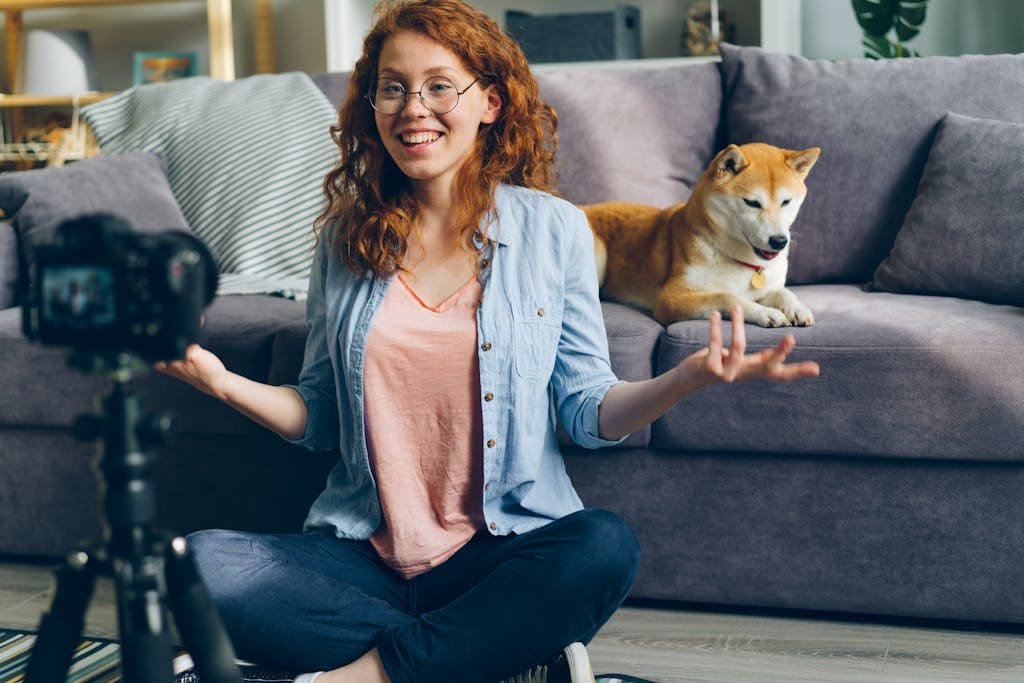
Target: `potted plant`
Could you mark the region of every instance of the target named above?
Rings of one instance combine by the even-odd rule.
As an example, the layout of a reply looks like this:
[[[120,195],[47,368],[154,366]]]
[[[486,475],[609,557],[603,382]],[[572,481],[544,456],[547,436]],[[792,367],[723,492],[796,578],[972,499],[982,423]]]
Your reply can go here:
[[[865,49],[865,57],[877,59],[921,56],[918,52],[903,44],[916,36],[925,20],[928,0],[852,0],[852,4],[857,20],[863,31],[862,43]],[[896,35],[894,41],[889,38],[890,30]]]

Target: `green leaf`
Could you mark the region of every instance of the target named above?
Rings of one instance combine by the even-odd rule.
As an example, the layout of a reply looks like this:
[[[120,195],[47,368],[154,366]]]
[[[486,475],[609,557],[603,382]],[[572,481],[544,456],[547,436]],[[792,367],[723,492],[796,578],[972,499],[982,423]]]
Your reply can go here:
[[[872,36],[883,36],[890,30],[899,7],[898,0],[851,0],[858,23],[866,34]]]
[[[874,59],[884,59],[896,57],[896,52],[895,45],[883,36],[873,36],[865,34],[862,39],[862,45],[865,50],[865,56]]]
[[[907,41],[917,35],[926,17],[926,13],[928,0],[899,0],[898,16],[894,17],[894,28],[899,41]]]
[[[926,16],[928,0],[851,0],[857,20],[864,33],[862,43],[865,49],[865,56],[873,58],[885,58],[911,56],[920,56],[917,52],[902,44],[913,38],[919,33]],[[896,41],[890,41],[887,37],[890,31],[895,31]]]

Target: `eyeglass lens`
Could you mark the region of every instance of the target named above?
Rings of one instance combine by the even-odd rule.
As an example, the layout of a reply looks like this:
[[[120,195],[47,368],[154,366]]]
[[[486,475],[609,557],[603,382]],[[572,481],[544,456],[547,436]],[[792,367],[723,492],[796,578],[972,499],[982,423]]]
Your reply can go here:
[[[386,115],[396,114],[404,108],[408,95],[418,95],[425,106],[435,114],[445,114],[455,108],[459,100],[459,92],[453,83],[445,77],[436,76],[425,81],[418,92],[407,92],[406,88],[402,83],[392,80],[384,80],[377,83],[372,88],[368,99],[375,110]]]

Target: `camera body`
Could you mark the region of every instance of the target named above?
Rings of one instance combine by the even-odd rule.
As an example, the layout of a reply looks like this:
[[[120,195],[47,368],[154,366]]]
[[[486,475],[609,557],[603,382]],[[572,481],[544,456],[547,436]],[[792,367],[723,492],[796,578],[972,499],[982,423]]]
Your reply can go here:
[[[66,221],[57,227],[53,242],[36,247],[30,272],[28,298],[23,310],[23,332],[27,337],[45,344],[60,345],[93,352],[130,352],[150,361],[181,359],[187,346],[198,340],[203,310],[213,299],[217,285],[217,266],[210,252],[198,238],[182,231],[137,232],[121,218],[106,214],[92,214]]]

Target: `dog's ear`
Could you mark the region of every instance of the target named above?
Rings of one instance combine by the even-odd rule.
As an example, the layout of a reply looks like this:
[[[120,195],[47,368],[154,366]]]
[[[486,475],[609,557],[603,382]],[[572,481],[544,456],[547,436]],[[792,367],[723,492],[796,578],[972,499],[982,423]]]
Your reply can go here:
[[[726,180],[736,175],[749,165],[749,161],[737,145],[730,144],[718,154],[712,163],[712,167],[714,170],[714,180],[719,181]]]
[[[821,151],[817,146],[799,151],[787,150],[786,155],[786,163],[791,169],[803,178],[807,175],[818,159]]]

